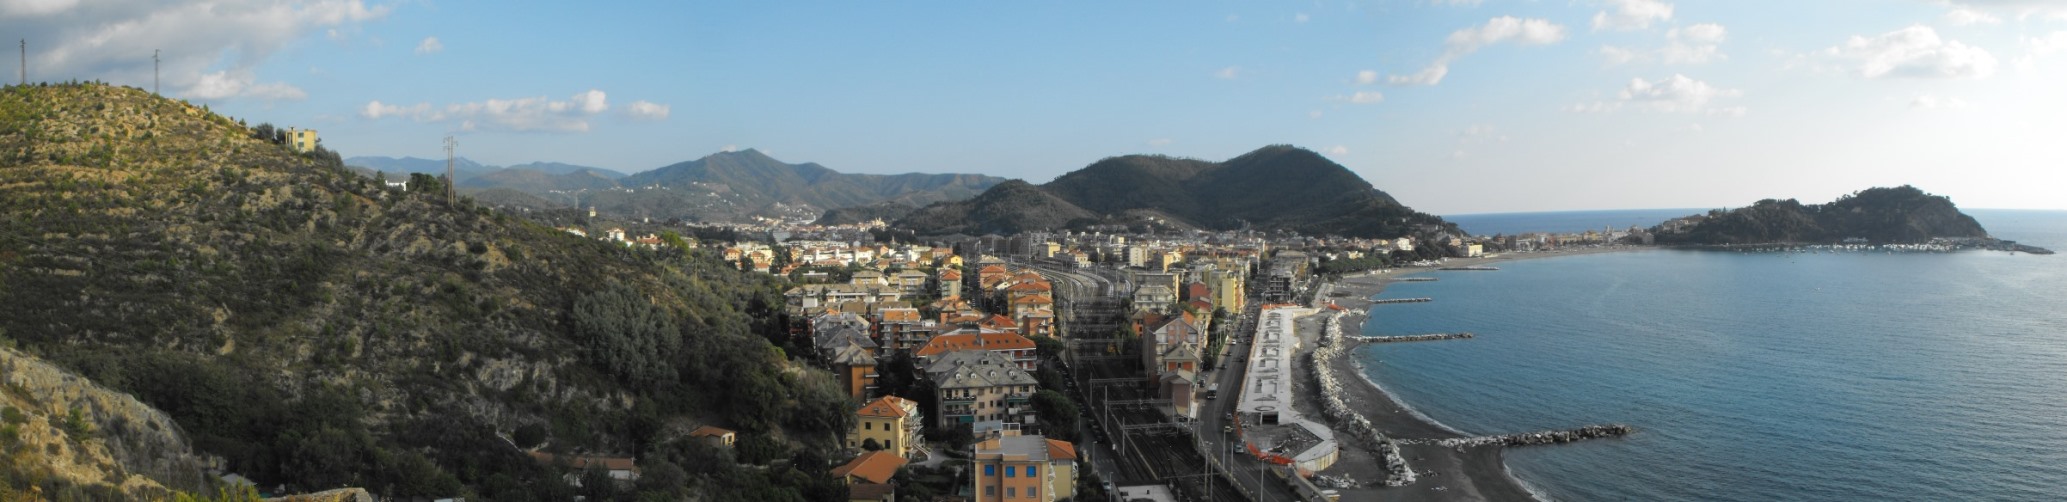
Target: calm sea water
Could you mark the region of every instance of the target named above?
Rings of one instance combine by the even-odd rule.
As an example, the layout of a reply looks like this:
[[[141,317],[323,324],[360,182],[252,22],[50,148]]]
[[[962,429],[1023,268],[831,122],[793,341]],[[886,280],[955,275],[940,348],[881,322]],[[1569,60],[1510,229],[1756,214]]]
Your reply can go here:
[[[1377,306],[1365,332],[1384,335],[1471,331],[1476,340],[1377,345],[1358,349],[1369,375],[1428,416],[1470,434],[1510,433],[1614,422],[1635,425],[1640,432],[1624,439],[1508,450],[1509,469],[1541,492],[1560,500],[2067,500],[2067,256],[1971,252],[1948,254],[1754,254],[1658,250],[1509,262],[1495,272],[1434,272],[1440,282],[1394,283],[1380,297],[1432,296],[1436,302]],[[1995,235],[2067,252],[2067,211],[1969,211]],[[1560,222],[1570,215],[1542,215]]]
[[[1458,224],[1461,229],[1472,235],[1512,235],[1529,232],[1547,232],[1562,233],[1601,230],[1605,227],[1623,231],[1632,226],[1647,228],[1673,218],[1705,213],[1707,209],[1646,209],[1642,210],[1611,210],[1532,213],[1497,213],[1445,215],[1445,220]]]

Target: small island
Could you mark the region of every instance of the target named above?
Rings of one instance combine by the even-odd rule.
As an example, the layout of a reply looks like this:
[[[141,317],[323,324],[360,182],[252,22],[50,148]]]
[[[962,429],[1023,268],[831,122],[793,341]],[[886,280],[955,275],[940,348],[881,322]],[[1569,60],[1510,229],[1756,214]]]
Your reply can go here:
[[[1816,246],[1860,246],[1928,250],[1986,249],[2052,255],[2052,250],[1991,237],[1977,221],[1957,209],[1948,197],[1932,195],[1914,187],[1906,185],[1892,188],[1877,187],[1856,192],[1825,204],[1803,204],[1795,200],[1763,199],[1750,206],[1728,210],[1720,209],[1666,221],[1649,229],[1654,244],[1682,246],[1744,248]]]

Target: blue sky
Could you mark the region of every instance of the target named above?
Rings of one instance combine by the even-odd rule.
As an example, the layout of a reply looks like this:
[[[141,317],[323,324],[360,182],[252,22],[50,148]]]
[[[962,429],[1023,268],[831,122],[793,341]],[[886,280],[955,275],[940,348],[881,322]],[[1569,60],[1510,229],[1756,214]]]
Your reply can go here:
[[[152,49],[163,50],[162,91],[250,121],[318,129],[326,145],[345,154],[438,157],[444,134],[458,136],[460,154],[491,165],[550,160],[638,172],[732,148],[757,148],[787,162],[817,162],[847,172],[975,172],[1043,181],[1108,156],[1147,152],[1220,161],[1267,144],[1289,143],[1321,151],[1417,209],[1444,214],[1549,210],[1737,206],[1768,196],[1818,202],[1871,186],[1912,184],[1970,207],[2067,209],[2067,3],[2032,0],[1614,1],[1166,2],[746,2],[567,3],[216,0],[203,2],[8,0],[0,3],[0,33],[28,39],[32,80],[93,79],[149,87]]]

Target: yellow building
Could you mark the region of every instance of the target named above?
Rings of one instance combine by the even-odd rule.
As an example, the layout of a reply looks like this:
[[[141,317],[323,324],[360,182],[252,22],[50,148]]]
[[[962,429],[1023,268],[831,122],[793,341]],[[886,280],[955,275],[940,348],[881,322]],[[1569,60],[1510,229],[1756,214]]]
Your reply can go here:
[[[863,405],[857,412],[857,421],[848,438],[849,447],[860,448],[872,442],[884,452],[906,458],[920,429],[920,419],[917,402],[894,396],[885,396]]]
[[[1076,478],[1075,446],[1068,442],[1047,439],[1039,435],[1025,436],[1014,430],[1001,430],[975,445],[972,462],[973,500],[980,502],[1005,502],[1026,501],[1049,502],[1073,497]]]
[[[300,153],[306,153],[314,150],[317,146],[319,141],[316,130],[298,129],[290,128],[288,135],[288,142],[293,151]]]

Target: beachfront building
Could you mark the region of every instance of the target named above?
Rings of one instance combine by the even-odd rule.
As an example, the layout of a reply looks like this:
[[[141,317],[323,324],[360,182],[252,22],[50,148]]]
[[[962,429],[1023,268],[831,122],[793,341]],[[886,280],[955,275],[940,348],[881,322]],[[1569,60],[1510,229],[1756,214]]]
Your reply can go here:
[[[1315,420],[1319,417],[1304,417],[1291,406],[1296,398],[1293,381],[1297,378],[1291,369],[1293,357],[1298,351],[1299,339],[1295,331],[1297,318],[1315,313],[1315,309],[1298,307],[1265,308],[1259,320],[1237,410],[1241,424],[1240,433],[1246,452],[1270,463],[1293,466],[1305,472],[1317,472],[1332,466],[1339,456],[1339,447],[1332,430]]]

